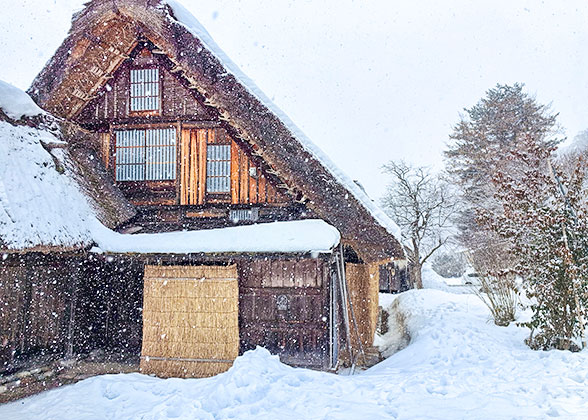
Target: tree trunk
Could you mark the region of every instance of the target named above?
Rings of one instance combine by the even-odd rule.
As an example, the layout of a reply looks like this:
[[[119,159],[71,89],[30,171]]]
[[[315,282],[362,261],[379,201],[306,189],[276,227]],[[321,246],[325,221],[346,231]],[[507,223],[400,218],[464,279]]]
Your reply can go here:
[[[409,268],[409,276],[412,288],[421,289],[423,288],[422,277],[422,265],[418,263],[414,263],[416,264],[411,264]]]

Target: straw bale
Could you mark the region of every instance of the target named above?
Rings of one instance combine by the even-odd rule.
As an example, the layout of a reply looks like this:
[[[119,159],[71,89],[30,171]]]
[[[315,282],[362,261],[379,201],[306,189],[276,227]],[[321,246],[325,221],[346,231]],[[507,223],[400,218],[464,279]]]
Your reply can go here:
[[[200,377],[210,377],[226,371],[232,366],[232,362],[219,362],[215,363],[207,362],[175,361],[171,360],[155,360],[142,358],[140,362],[140,371],[145,374],[155,374],[160,377],[179,377],[183,378]]]
[[[378,321],[379,309],[379,293],[380,271],[380,266],[390,262],[388,259],[377,263],[368,263],[369,277],[369,286],[366,292],[368,303],[368,314],[370,321],[370,338],[375,336]]]
[[[151,353],[158,354],[165,354],[167,358],[207,359],[232,360],[238,356],[239,350],[239,340],[223,343],[217,343],[213,346],[208,343],[191,343],[186,347],[186,343],[161,340],[156,341],[148,341],[144,342],[144,348],[148,348]]]
[[[201,278],[214,279],[218,278],[231,279],[237,278],[237,270],[236,265],[231,265],[227,266],[145,266],[145,278],[173,278],[196,279]]]
[[[172,341],[186,343],[209,343],[213,344],[218,342],[225,343],[230,341],[236,336],[238,336],[238,325],[213,328],[197,327],[171,327],[167,325],[147,325],[143,327],[143,338],[147,341]]]
[[[374,279],[368,264],[360,264],[346,263],[345,266],[349,295],[358,326],[359,333],[363,346],[371,346],[373,342],[376,322],[372,317],[372,305],[378,305],[377,292],[374,299],[373,293],[369,292],[374,288]],[[354,347],[357,346],[357,341],[353,332],[352,334],[352,343]]]
[[[217,343],[213,346],[208,343],[189,343],[188,345],[175,341],[167,341],[160,340],[156,341],[146,341],[144,347],[149,349],[151,353],[163,354],[166,356],[158,356],[155,354],[144,355],[146,356],[172,358],[201,359],[232,360],[236,358],[239,354],[239,341],[237,340],[226,343]]]
[[[238,287],[236,266],[180,266],[149,266],[145,267],[143,322],[143,340],[141,369],[147,373],[154,373],[162,377],[175,376],[187,377],[194,376],[206,376],[219,373],[229,368],[231,364],[225,361],[231,361],[238,356],[239,349],[238,300]]]
[[[234,298],[238,298],[238,289],[232,288],[228,288],[225,283],[228,281],[234,281],[234,279],[216,279],[212,280],[207,278],[192,279],[188,278],[180,278],[174,279],[164,278],[146,278],[144,296],[151,297],[161,297],[165,296],[166,298],[175,297],[181,298],[186,297],[211,297],[215,298],[219,297]]]
[[[209,314],[201,312],[185,312],[177,311],[173,312],[144,311],[143,312],[143,320],[146,325],[160,325],[160,324],[172,327],[193,327],[197,328],[204,327],[212,328],[219,327],[227,327],[227,319],[223,317],[211,317]]]
[[[229,314],[238,312],[238,298],[228,298],[222,297],[216,298],[206,297],[202,298],[172,297],[168,298],[164,297],[144,298],[144,311],[163,312],[182,312],[217,313],[225,313]]]

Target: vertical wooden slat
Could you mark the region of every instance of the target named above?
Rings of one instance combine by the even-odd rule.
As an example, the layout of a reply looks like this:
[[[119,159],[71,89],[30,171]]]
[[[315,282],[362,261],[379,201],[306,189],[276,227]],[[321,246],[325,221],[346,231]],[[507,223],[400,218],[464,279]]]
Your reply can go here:
[[[280,260],[273,260],[271,264],[271,279],[272,287],[284,287],[284,280],[285,274],[284,265],[284,261]]]
[[[240,149],[240,171],[239,169],[240,175],[240,203],[244,204],[249,203],[249,175],[248,171],[249,165],[249,160],[246,154]]]
[[[231,200],[232,204],[239,204],[239,183],[240,179],[239,162],[239,149],[235,141],[231,139]]]
[[[183,129],[181,132],[181,162],[180,166],[181,170],[180,185],[180,205],[189,205],[189,197],[190,165],[190,147],[191,143],[190,138],[191,130]]]
[[[258,201],[258,184],[257,179],[258,173],[255,178],[250,176],[248,177],[249,183],[249,202],[252,203],[257,203]],[[249,160],[248,170],[248,174],[250,168],[255,168],[255,166],[251,160]]]
[[[276,201],[275,198],[276,191],[272,184],[268,182],[267,185],[267,203],[273,203]]]
[[[198,155],[198,134],[197,130],[191,130],[191,134],[190,153],[190,172],[189,177],[190,181],[190,196],[189,203],[193,205],[198,203],[198,182],[200,170],[199,166]]]
[[[296,261],[284,261],[282,269],[283,269],[283,287],[295,287],[295,277]]]
[[[110,152],[110,133],[108,132],[106,133],[101,133],[100,138],[101,136],[101,154],[102,160],[106,168],[110,167],[109,166]]]
[[[203,204],[205,200],[206,182],[206,152],[208,132],[210,130],[197,130],[198,146],[198,204]]]
[[[267,184],[266,179],[264,174],[260,172],[259,174],[258,189],[258,201],[259,203],[263,203],[267,202],[267,196],[266,192]]]
[[[182,126],[181,122],[177,122],[176,134],[176,156],[174,157],[176,160],[176,177],[175,175],[176,183],[176,204],[180,204],[181,198],[181,182],[182,160],[182,155],[181,146],[183,143],[183,139]]]

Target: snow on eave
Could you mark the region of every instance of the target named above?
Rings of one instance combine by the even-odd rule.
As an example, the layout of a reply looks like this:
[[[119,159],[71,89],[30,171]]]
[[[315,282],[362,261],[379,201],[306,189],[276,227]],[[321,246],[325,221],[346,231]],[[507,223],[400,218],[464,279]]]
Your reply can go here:
[[[93,251],[112,253],[170,254],[223,253],[309,253],[314,254],[331,253],[339,243],[341,238],[338,230],[322,220],[315,219],[268,223],[203,230],[144,234],[122,234],[114,232],[97,223],[93,226],[92,233],[97,246]]]
[[[32,117],[46,114],[25,92],[6,82],[0,80],[0,108],[9,119],[18,120],[24,117]]]
[[[169,16],[170,20],[181,25],[202,42],[202,43],[219,61],[251,94],[283,123],[293,136],[312,156],[318,162],[349,192],[372,216],[379,224],[401,244],[402,240],[401,230],[395,222],[349,177],[334,164],[327,155],[306,136],[283,111],[264,94],[249,77],[244,74],[240,69],[224,52],[216,43],[204,27],[185,7],[175,0],[162,0],[162,5],[166,4],[172,9],[174,17]]]

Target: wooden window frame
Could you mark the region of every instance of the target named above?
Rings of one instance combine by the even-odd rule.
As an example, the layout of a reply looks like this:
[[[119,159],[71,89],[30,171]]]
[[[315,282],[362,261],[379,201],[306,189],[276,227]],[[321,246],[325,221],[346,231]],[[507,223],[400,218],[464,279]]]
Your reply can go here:
[[[215,143],[211,144],[207,143],[206,164],[206,181],[205,189],[206,195],[211,197],[218,196],[231,195],[231,148],[230,144],[225,144]],[[222,175],[212,175],[209,171],[209,165],[212,166],[218,165],[217,170],[220,168],[224,169],[224,167],[228,162],[228,169],[227,173],[222,172]],[[213,160],[211,157],[211,148],[224,148],[224,156]],[[209,191],[209,183],[214,184],[219,184],[226,188],[226,190]],[[214,181],[214,179],[219,179],[220,181]],[[228,185],[221,185],[225,183]]]
[[[204,189],[205,195],[205,202],[210,203],[226,203],[231,201],[232,187],[231,177],[232,171],[232,159],[231,140],[229,136],[225,134],[219,142],[218,128],[213,128],[214,136],[212,142],[210,134],[207,136],[206,143],[206,147],[207,151],[205,165]],[[229,146],[229,189],[225,192],[208,192],[208,146]]]
[[[174,185],[178,183],[179,163],[178,159],[179,153],[179,147],[181,139],[179,138],[181,131],[178,124],[161,123],[159,124],[129,124],[111,125],[110,132],[110,145],[112,158],[112,174],[115,182],[129,184],[170,184]],[[116,132],[120,131],[141,130],[145,131],[157,129],[174,129],[176,134],[175,139],[175,174],[174,178],[159,180],[117,180],[117,143]],[[147,173],[147,163],[145,163],[144,177],[146,177]],[[144,145],[145,152],[148,145]]]
[[[138,117],[161,116],[163,107],[163,72],[160,66],[149,64],[145,65],[134,65],[128,69],[128,73],[129,71],[128,78],[129,83],[128,90],[128,108],[130,117]],[[133,97],[132,92],[132,86],[131,75],[134,70],[147,70],[149,69],[158,70],[158,86],[159,86],[157,98],[158,98],[158,109],[154,110],[132,110],[131,105]]]

